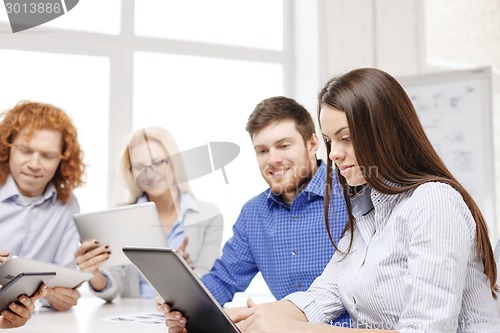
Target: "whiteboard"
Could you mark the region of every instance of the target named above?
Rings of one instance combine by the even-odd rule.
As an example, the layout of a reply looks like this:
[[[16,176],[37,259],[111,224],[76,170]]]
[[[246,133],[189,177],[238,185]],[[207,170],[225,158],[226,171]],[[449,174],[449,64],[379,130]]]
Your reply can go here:
[[[479,69],[433,74],[404,77],[398,79],[401,84],[408,94],[417,112],[426,133],[437,152],[452,173],[470,193],[480,208],[488,224],[491,239],[496,239],[495,230],[496,219],[495,208],[495,184],[494,163],[491,68],[480,68]]]

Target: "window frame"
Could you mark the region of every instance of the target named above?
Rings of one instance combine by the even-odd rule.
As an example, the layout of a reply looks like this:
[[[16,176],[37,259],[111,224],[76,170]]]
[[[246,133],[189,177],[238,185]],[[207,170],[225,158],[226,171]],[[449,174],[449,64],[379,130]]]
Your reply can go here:
[[[116,166],[122,146],[132,129],[133,101],[133,59],[135,51],[141,51],[214,58],[251,61],[268,63],[281,64],[284,69],[283,83],[285,95],[293,95],[294,88],[293,25],[293,7],[288,1],[284,1],[283,35],[283,50],[279,51],[195,42],[136,36],[134,30],[134,11],[135,1],[121,0],[121,14],[120,31],[119,35],[113,35],[38,26],[27,31],[14,34],[5,33],[0,35],[0,44],[2,49],[18,50],[81,55],[104,56],[110,58],[109,117],[108,166],[108,182],[107,207],[111,207],[123,201],[125,190],[117,178],[112,176],[116,173]],[[10,31],[9,23],[0,23],[0,31]],[[43,32],[43,38],[38,34]],[[122,125],[116,127],[117,122]]]

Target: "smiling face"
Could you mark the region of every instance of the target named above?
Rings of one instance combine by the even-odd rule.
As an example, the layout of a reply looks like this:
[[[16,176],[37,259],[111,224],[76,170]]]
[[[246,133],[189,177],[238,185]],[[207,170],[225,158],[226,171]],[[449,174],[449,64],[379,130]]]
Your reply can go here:
[[[42,195],[47,185],[53,178],[61,161],[62,143],[62,135],[59,131],[45,129],[35,130],[28,141],[26,137],[26,130],[24,129],[18,133],[13,142],[9,157],[9,170],[15,181],[19,191],[23,195],[29,197],[33,197]]]
[[[320,121],[323,135],[326,139],[331,148],[329,157],[340,171],[340,174],[345,178],[347,183],[351,186],[358,186],[366,183],[361,167],[359,166],[355,155],[348,124],[345,112],[334,108],[324,103],[321,108]]]
[[[318,140],[315,134],[305,144],[301,134],[297,131],[294,120],[283,120],[272,124],[255,133],[252,138],[259,168],[263,177],[268,184],[275,195],[281,195],[284,202],[290,204],[297,196],[302,188],[312,177],[317,168],[316,157],[316,152],[318,148]]]
[[[154,140],[149,140],[148,143],[144,142],[134,145],[129,148],[129,152],[131,165],[131,170],[138,186],[141,190],[147,193],[150,199],[163,195],[170,187],[175,185],[175,179],[173,169],[167,159],[168,155],[166,149],[158,142]]]

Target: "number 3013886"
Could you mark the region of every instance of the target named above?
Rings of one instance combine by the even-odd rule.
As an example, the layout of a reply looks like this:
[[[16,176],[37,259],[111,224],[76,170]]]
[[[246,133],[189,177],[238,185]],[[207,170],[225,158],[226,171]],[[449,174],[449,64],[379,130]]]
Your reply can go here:
[[[18,14],[50,14],[54,13],[57,14],[62,13],[63,9],[60,3],[46,3],[42,2],[24,3],[23,4],[6,2],[5,5],[8,14],[13,14],[11,13]]]

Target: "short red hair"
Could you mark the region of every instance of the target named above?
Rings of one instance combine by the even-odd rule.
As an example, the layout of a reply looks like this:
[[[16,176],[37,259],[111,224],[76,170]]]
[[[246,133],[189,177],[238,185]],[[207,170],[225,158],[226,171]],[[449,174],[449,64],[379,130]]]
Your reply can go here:
[[[70,197],[73,190],[84,183],[83,178],[85,170],[85,166],[83,162],[83,153],[80,147],[77,137],[77,131],[70,118],[63,110],[53,105],[42,103],[26,101],[21,101],[13,108],[3,113],[0,122],[0,185],[4,184],[10,172],[9,167],[9,155],[13,142],[20,131],[26,129],[26,140],[29,140],[35,131],[45,129],[59,131],[62,135],[62,156],[61,161],[55,174],[51,181],[54,185],[57,191],[59,200],[66,203]]]

